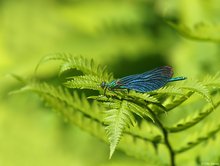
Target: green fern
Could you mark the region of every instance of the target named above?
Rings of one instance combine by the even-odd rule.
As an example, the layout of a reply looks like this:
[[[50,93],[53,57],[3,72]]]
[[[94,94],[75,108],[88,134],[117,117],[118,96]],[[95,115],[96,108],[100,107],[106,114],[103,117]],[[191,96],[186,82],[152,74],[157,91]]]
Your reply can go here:
[[[220,130],[220,124],[216,125],[216,124],[211,126],[210,124],[209,124],[205,126],[203,132],[199,131],[195,133],[191,136],[188,138],[186,139],[188,139],[186,145],[185,145],[177,150],[175,150],[175,153],[180,154],[178,153],[182,153],[188,150],[193,148],[193,147],[206,141],[209,139],[214,137]]]
[[[135,114],[142,118],[149,118],[149,119],[153,121],[151,122],[155,122],[154,119],[148,110],[149,109],[145,109],[137,104],[131,102],[127,102],[128,109]]]
[[[68,70],[72,69],[76,69],[86,74],[99,77],[99,78],[103,78],[106,82],[107,81],[112,79],[112,74],[107,72],[106,70],[106,66],[97,65],[92,59],[90,60],[88,60],[81,56],[75,57],[70,54],[60,53],[56,53],[58,54],[52,54],[44,57],[37,66],[36,69],[37,70],[41,64],[41,63],[53,60],[59,60],[63,62],[61,66],[60,67],[59,75],[63,73]]]
[[[220,36],[218,34],[219,28],[220,30],[220,25],[209,24],[202,22],[196,23],[198,24],[193,25],[193,27],[188,26],[184,24],[179,23],[177,24],[173,22],[167,20],[166,22],[173,28],[178,32],[185,37],[196,40],[211,41],[215,42],[219,42],[220,40]]]
[[[83,76],[75,76],[70,78],[72,79],[64,83],[65,86],[69,88],[87,89],[97,90],[101,90],[100,83],[102,81],[99,77],[91,75],[87,75]]]
[[[136,98],[140,98],[139,99],[154,103],[158,103],[159,101],[158,102],[157,98],[154,98],[156,97],[149,95],[151,94],[143,93],[145,94],[139,93],[134,92],[136,91],[130,91],[129,96]]]
[[[163,104],[167,111],[171,110],[175,108],[180,105],[192,96],[194,92],[190,91],[191,92],[188,92],[185,94],[181,96],[172,97],[174,96],[172,96],[166,99],[163,103]]]
[[[164,87],[163,87],[155,91],[157,92],[154,92],[158,95],[162,94],[161,95],[167,94],[165,95],[183,95],[184,94],[181,89],[173,86],[166,86]]]
[[[206,87],[210,87],[219,88],[220,86],[220,72],[219,72],[213,76],[208,76],[204,79],[205,81],[204,80],[204,85],[208,86]]]
[[[32,91],[36,92],[42,96],[44,100],[45,97],[58,100],[63,103],[63,104],[73,108],[74,109],[76,109],[85,115],[91,117],[91,118],[101,122],[102,121],[102,117],[99,111],[104,112],[104,108],[100,106],[99,107],[95,101],[91,105],[86,98],[84,94],[80,97],[75,91],[72,95],[69,91],[69,90],[60,86],[58,87],[53,86],[49,84],[45,83],[30,82],[30,83],[21,89],[21,91]],[[95,110],[93,112],[89,111],[91,110]],[[95,108],[99,108],[98,110]]]
[[[106,112],[106,116],[104,119],[104,123],[107,124],[106,129],[106,133],[107,133],[110,144],[110,158],[111,158],[120,139],[122,134],[125,129],[126,128],[131,126],[129,125],[134,125],[135,123],[134,117],[130,111],[128,110],[126,101],[123,101],[118,109],[114,109],[108,110]]]
[[[201,82],[193,80],[188,81],[190,80],[187,81],[185,82],[183,86],[182,84],[180,88],[183,89],[185,89],[198,94],[202,96],[204,98],[210,103],[213,105],[210,93],[207,87]]]
[[[176,134],[180,134],[191,129],[197,124],[206,123],[205,119],[209,119],[211,114],[217,110],[220,104],[218,93],[216,93],[220,87],[219,74],[212,77],[207,77],[201,82],[193,80],[189,80],[170,85],[148,93],[140,93],[132,91],[111,91],[107,90],[105,95],[103,95],[103,90],[100,86],[101,81],[109,81],[113,79],[112,74],[107,72],[106,68],[96,64],[93,60],[88,60],[82,57],[74,57],[68,54],[57,54],[44,57],[37,67],[43,62],[51,60],[62,60],[59,73],[61,74],[68,70],[77,69],[83,73],[79,76],[70,76],[64,84],[57,87],[48,83],[35,81],[22,81],[26,85],[19,91],[32,91],[38,93],[45,102],[54,109],[66,119],[83,129],[91,133],[102,140],[110,143],[110,153],[109,157],[111,158],[116,148],[117,148],[132,156],[157,163],[162,158],[170,157],[170,161],[160,162],[160,165],[175,165],[175,157],[180,153],[188,151],[203,142],[207,141],[218,133],[220,129],[218,125],[213,125],[215,127],[203,129],[193,137],[190,135],[188,141],[181,148],[173,147],[171,140],[169,138]],[[164,119],[173,119],[172,112],[182,115],[184,113],[179,111],[175,111],[175,108],[179,109],[193,103],[189,102],[191,99],[198,108],[197,112],[190,112],[184,116],[181,116],[180,120],[170,125],[166,125]],[[101,95],[95,95],[91,96],[79,95],[74,89],[86,89],[95,90],[101,93]],[[201,103],[201,98],[205,99],[208,103]],[[198,96],[194,98],[195,94],[199,94],[200,98]],[[24,80],[19,77],[14,77],[20,80]],[[172,110],[171,114],[166,113]],[[69,91],[73,89],[73,93]],[[210,107],[210,102],[213,107]],[[165,113],[165,116],[160,116]]]
[[[206,108],[203,110],[194,114],[194,115],[189,116],[185,119],[182,119],[174,126],[166,129],[170,132],[178,132],[186,129],[193,126],[198,123],[209,115],[214,110],[213,107],[208,107],[210,108]],[[220,101],[218,101],[215,105],[215,109],[220,105]]]

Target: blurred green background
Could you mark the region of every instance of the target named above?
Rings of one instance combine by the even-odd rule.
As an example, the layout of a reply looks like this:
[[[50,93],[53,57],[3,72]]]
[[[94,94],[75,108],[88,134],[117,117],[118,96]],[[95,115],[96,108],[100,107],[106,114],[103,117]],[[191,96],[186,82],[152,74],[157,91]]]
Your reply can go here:
[[[114,73],[115,77],[119,77],[131,74],[143,72],[162,65],[169,65],[174,67],[175,75],[181,75],[190,78],[202,79],[207,74],[214,74],[219,71],[220,59],[220,48],[218,42],[194,40],[185,38],[167,24],[164,19],[168,18],[188,27],[193,27],[199,23],[218,26],[220,21],[220,6],[218,0],[205,1],[201,0],[127,0],[108,0],[104,1],[92,0],[11,0],[0,0],[0,95],[0,165],[5,166],[40,166],[57,165],[73,166],[82,166],[145,165],[140,161],[131,158],[118,151],[114,156],[112,160],[108,161],[108,145],[93,137],[70,124],[66,123],[64,119],[57,115],[42,104],[37,95],[28,93],[9,96],[8,93],[21,85],[7,74],[13,73],[26,77],[33,75],[35,66],[43,56],[51,53],[62,52],[91,57],[97,62],[108,65],[108,69]],[[46,64],[41,67],[38,74],[46,78],[56,76],[57,68],[52,64]],[[213,36],[220,31],[213,31]]]

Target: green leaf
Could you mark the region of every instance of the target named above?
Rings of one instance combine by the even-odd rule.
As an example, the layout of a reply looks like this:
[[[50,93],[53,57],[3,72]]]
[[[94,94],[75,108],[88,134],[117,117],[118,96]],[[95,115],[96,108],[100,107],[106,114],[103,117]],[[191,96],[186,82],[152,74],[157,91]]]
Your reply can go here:
[[[102,67],[101,65],[95,64],[93,60],[89,60],[81,56],[79,56],[75,57],[70,54],[61,53],[57,53],[55,54],[51,54],[47,56],[46,56],[40,61],[35,70],[36,71],[40,65],[41,64],[48,61],[55,60],[59,60],[63,62],[61,65],[60,69],[59,74],[61,74],[66,71],[72,69],[76,69],[82,71],[85,75],[89,74],[88,75],[98,76],[103,81],[108,81],[113,79],[113,78],[112,74],[107,72],[106,67],[107,66]]]
[[[67,61],[69,56],[71,55],[64,53],[56,53],[52,54],[49,54],[43,57],[40,61],[35,68],[35,74],[36,72],[42,63],[43,63],[54,60]]]
[[[196,93],[200,95],[207,100],[208,103],[212,104],[213,107],[213,104],[210,93],[208,89],[205,85],[201,84],[203,83],[198,81],[192,80],[187,80],[183,85],[179,85],[181,89],[185,89]]]
[[[182,35],[187,38],[188,38],[196,40],[211,41],[216,42],[220,42],[220,37],[219,33],[220,29],[220,25],[219,24],[215,24],[200,22],[191,26],[191,27],[181,23],[177,23],[179,24],[169,21],[167,21],[168,24],[176,30]]]
[[[156,93],[158,95],[164,94],[167,95],[183,95],[184,94],[182,90],[179,88],[175,86],[165,86],[161,88],[150,93]]]
[[[70,88],[87,89],[98,90],[102,90],[101,86],[100,88],[100,84],[101,82],[100,77],[95,76],[91,75],[86,75],[82,76],[77,76],[71,77],[71,80],[69,80],[63,84],[67,87]]]
[[[67,105],[72,108],[82,112],[83,114],[99,121],[102,121],[102,114],[100,114],[100,112],[104,112],[105,109],[103,107],[99,106],[96,105],[99,104],[95,101],[92,103],[90,103],[87,99],[85,95],[82,95],[81,97],[75,92],[72,94],[70,93],[68,89],[65,88],[60,86],[56,87],[52,85],[46,83],[42,83],[32,82],[26,86],[22,88],[22,91],[27,90],[25,91],[30,90],[36,92],[41,96],[44,98],[50,96],[52,99],[61,101],[62,103]],[[96,108],[98,107],[99,109]]]
[[[60,70],[60,74],[66,71],[67,70],[72,69],[76,69],[81,71],[85,74],[91,75],[99,77],[103,81],[108,81],[112,79],[112,74],[107,72],[106,67],[106,66],[103,67],[100,65],[95,64],[93,60],[89,60],[83,57],[82,56],[78,57],[69,56],[64,62],[61,66]]]
[[[135,138],[138,138],[143,140],[146,141],[154,143],[164,143],[163,140],[163,136],[160,129],[154,124],[148,121],[143,120],[138,124],[140,125],[137,125],[131,128],[127,129],[126,129],[125,133],[127,133],[131,135]]]
[[[156,97],[149,95],[151,94],[145,93],[139,93],[134,91],[130,91],[128,95],[129,96],[140,99],[142,99],[142,100],[154,103],[158,103],[159,101],[158,102],[157,98],[154,98]]]
[[[217,73],[213,76],[208,76],[204,79],[203,84],[209,87],[215,87],[220,88],[220,72]]]
[[[203,142],[204,142],[213,137],[220,131],[220,123],[219,125],[213,124],[212,125],[208,124],[204,127],[203,126],[203,130],[201,131],[194,132],[193,135],[187,136],[189,137],[185,139],[187,140],[185,144],[186,145],[184,145],[178,149],[176,150],[175,151],[176,154],[178,154],[186,151],[190,149],[191,149],[197,145],[198,145]]]
[[[176,97],[170,96],[172,97],[166,98],[168,99],[164,101],[163,104],[167,111],[171,110],[179,106],[185,101],[191,97],[194,92],[188,92],[188,93],[181,96],[174,96]]]
[[[18,75],[14,74],[8,74],[17,80],[18,81],[24,84],[28,83],[27,82],[25,79]]]
[[[119,109],[115,109],[107,110],[106,113],[106,117],[104,118],[104,122],[107,126],[106,127],[106,131],[110,145],[110,154],[109,158],[111,158],[121,138],[122,134],[125,129],[125,128],[130,127],[130,125],[135,123],[135,120],[131,112],[129,111],[128,110],[126,101],[122,101],[121,106]]]
[[[128,109],[135,114],[141,117],[141,118],[145,118],[147,117],[153,121],[151,122],[155,122],[154,119],[148,110],[148,109],[142,107],[136,104],[131,102],[127,102],[128,106]]]
[[[213,107],[206,108],[201,111],[196,113],[193,115],[189,115],[187,118],[183,119],[182,119],[176,124],[172,127],[168,127],[167,130],[172,133],[181,131],[191,127],[198,123],[208,116],[208,115],[214,111]],[[220,101],[218,101],[215,105],[214,107],[215,109],[220,105]]]

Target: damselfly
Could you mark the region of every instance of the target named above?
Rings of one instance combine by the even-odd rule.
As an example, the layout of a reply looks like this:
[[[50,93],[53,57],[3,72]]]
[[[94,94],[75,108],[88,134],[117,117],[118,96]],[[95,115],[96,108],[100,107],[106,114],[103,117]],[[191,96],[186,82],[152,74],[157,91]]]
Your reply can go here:
[[[118,79],[114,80],[108,83],[106,82],[102,82],[100,86],[104,89],[104,95],[107,89],[111,91],[122,89],[132,90],[143,93],[155,90],[160,88],[164,86],[169,82],[184,80],[187,78],[185,77],[176,77],[172,78],[173,74],[173,72],[172,67],[168,66],[164,66],[139,74],[131,75]]]

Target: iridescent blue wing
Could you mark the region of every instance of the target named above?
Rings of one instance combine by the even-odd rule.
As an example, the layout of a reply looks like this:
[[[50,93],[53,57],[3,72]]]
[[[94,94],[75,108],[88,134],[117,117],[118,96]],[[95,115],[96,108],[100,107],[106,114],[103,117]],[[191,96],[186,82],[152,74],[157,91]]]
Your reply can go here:
[[[167,66],[162,66],[164,67],[160,67],[153,70],[151,70],[141,74],[138,74],[127,76],[117,80],[117,83],[120,87],[121,88],[133,90],[140,92],[146,92],[155,90],[160,88],[169,82],[170,78],[173,76],[173,72],[171,67]]]

